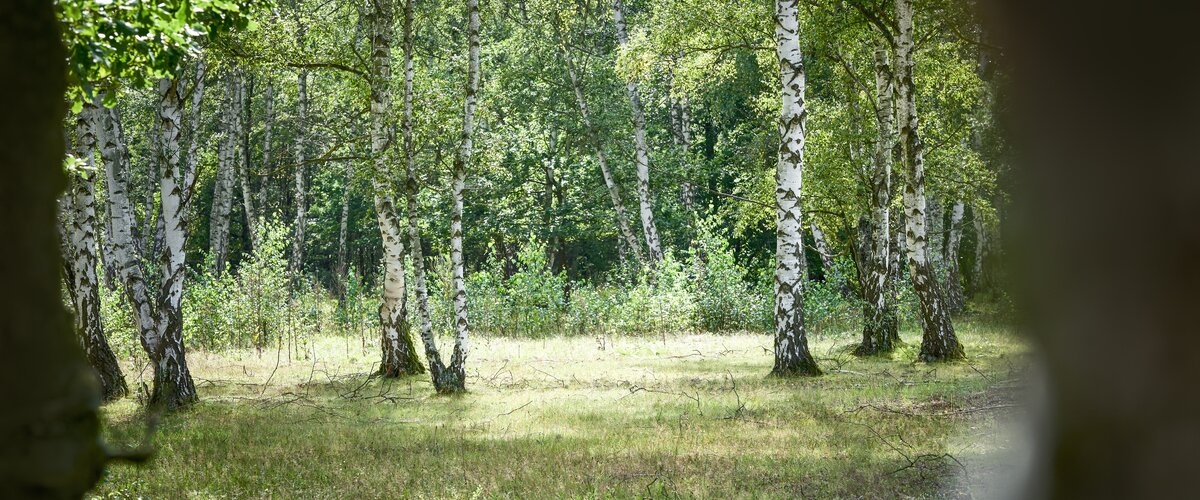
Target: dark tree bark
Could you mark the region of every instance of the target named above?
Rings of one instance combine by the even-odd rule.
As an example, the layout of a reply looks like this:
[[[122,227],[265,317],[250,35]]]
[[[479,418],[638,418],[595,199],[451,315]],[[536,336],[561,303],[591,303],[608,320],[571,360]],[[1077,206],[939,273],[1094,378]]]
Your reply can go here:
[[[1050,405],[1038,430],[1039,460],[1028,468],[1036,475],[1030,490],[1016,495],[1026,498],[1185,498],[1195,496],[1194,477],[1200,465],[1196,450],[1200,448],[1200,348],[1196,312],[1200,297],[1200,183],[1195,138],[1200,136],[1195,89],[1200,87],[1200,66],[1189,63],[1200,50],[1194,22],[1200,18],[1200,4],[1161,1],[1134,2],[995,0],[987,3],[995,43],[1003,47],[1005,124],[1020,156],[1012,163],[1020,190],[1004,216],[1013,222],[1004,227],[1006,253],[1013,253],[1019,293],[1048,378],[1046,394]],[[1137,228],[1136,255],[1118,237],[1124,228]],[[1113,27],[1120,28],[1119,43],[1114,43]]]
[[[68,313],[62,302],[60,279],[61,260],[56,230],[57,198],[65,188],[63,125],[66,63],[53,4],[50,0],[5,0],[0,5],[0,93],[8,99],[6,112],[0,115],[0,242],[0,276],[5,277],[0,286],[0,381],[0,398],[5,408],[0,414],[0,498],[80,497],[100,479],[106,457],[99,440],[99,386],[73,334]]]

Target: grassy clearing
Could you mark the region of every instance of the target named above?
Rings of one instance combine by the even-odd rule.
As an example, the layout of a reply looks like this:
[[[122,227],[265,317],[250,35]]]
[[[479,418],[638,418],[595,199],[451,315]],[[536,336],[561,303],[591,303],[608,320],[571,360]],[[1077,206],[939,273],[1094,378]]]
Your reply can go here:
[[[1008,473],[1010,467],[997,459],[1007,444],[1000,437],[1012,383],[1026,347],[1004,328],[963,321],[958,329],[971,357],[968,363],[932,366],[912,363],[920,334],[908,330],[903,337],[910,347],[887,359],[857,359],[848,354],[856,339],[850,334],[812,339],[826,376],[792,381],[768,378],[770,338],[764,335],[687,335],[662,338],[557,338],[542,340],[476,339],[469,362],[471,393],[456,397],[435,396],[425,376],[386,381],[367,377],[378,356],[375,348],[342,338],[319,339],[317,359],[276,362],[275,352],[190,353],[188,358],[203,401],[193,409],[161,420],[154,441],[158,456],[147,466],[114,465],[95,493],[101,496],[194,497],[629,497],[873,497],[987,495],[988,478]],[[147,427],[135,401],[125,400],[105,407],[109,442],[137,444]],[[136,378],[139,367],[126,367]]]

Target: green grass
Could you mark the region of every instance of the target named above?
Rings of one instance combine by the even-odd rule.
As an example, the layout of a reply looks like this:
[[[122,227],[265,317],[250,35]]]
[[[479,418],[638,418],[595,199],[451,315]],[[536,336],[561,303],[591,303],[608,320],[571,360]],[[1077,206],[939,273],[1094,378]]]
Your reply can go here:
[[[873,497],[981,495],[992,478],[1009,470],[995,458],[1002,455],[1005,392],[1027,348],[1003,327],[962,321],[958,330],[970,357],[968,362],[940,365],[913,364],[919,333],[904,331],[908,346],[890,358],[858,359],[847,354],[857,339],[850,333],[811,339],[825,376],[790,380],[770,378],[770,338],[765,335],[691,335],[645,338],[475,339],[468,363],[470,393],[460,396],[435,396],[426,375],[388,381],[367,377],[378,357],[377,348],[339,337],[315,340],[316,359],[276,362],[275,352],[188,353],[202,401],[191,410],[162,418],[155,431],[156,457],[147,466],[113,465],[95,492],[98,496],[345,498],[376,497]],[[105,407],[108,441],[116,445],[139,444],[147,425],[135,400],[125,400]],[[126,366],[133,386],[138,386],[139,366]]]

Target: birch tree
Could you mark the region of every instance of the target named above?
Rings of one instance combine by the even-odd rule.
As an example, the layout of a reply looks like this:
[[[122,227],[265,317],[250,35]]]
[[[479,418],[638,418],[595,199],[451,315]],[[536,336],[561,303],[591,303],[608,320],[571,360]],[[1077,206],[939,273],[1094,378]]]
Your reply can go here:
[[[307,167],[306,162],[305,150],[307,139],[307,112],[308,106],[307,83],[308,71],[301,69],[297,76],[298,97],[296,122],[294,182],[294,189],[293,198],[295,205],[295,213],[294,234],[290,264],[290,273],[292,277],[294,286],[299,284],[302,279],[305,237],[307,221],[307,190],[305,184]],[[303,45],[303,25],[301,25],[299,36]]]
[[[217,276],[221,276],[225,269],[228,255],[230,218],[232,211],[234,179],[240,137],[239,130],[238,89],[240,85],[237,76],[231,72],[226,79],[226,92],[221,115],[222,134],[218,148],[218,166],[215,180],[212,204],[210,212],[210,243],[214,266],[213,272]]]
[[[646,121],[637,80],[631,79],[625,83],[625,91],[631,108],[635,142],[635,160],[637,173],[640,216],[644,235],[650,255],[651,264],[662,260],[663,255],[654,216],[652,199],[649,184],[649,149],[646,136]],[[624,16],[622,0],[614,0],[612,8],[618,45],[623,48],[628,45],[628,38]]]
[[[864,300],[864,322],[862,343],[855,349],[855,354],[864,356],[890,352],[896,348],[900,342],[896,312],[889,293],[894,264],[890,244],[891,227],[890,212],[892,166],[895,153],[893,88],[889,64],[890,54],[886,48],[877,48],[874,54],[874,65],[876,100],[876,122],[879,136],[876,140],[871,178],[870,217],[867,229],[864,254],[865,272],[861,281]]]
[[[959,264],[959,255],[962,239],[963,222],[965,207],[963,201],[955,201],[951,207],[949,232],[946,242],[945,252],[946,278],[945,286],[946,294],[946,305],[951,313],[961,312],[965,306],[964,293]]]
[[[69,284],[75,316],[75,326],[88,361],[100,382],[102,398],[106,401],[121,399],[128,391],[119,364],[108,343],[100,315],[100,284],[97,272],[97,263],[95,174],[96,120],[99,109],[88,103],[76,117],[76,145],[75,156],[80,162],[70,180],[70,188],[65,197],[72,213],[68,234],[63,234],[68,252]]]
[[[162,129],[158,149],[159,160],[163,173],[160,183],[161,215],[164,228],[163,248],[159,264],[162,276],[157,298],[158,304],[155,336],[148,341],[155,380],[150,402],[172,408],[189,405],[197,399],[197,393],[186,362],[183,339],[182,298],[186,271],[184,247],[188,223],[188,204],[193,184],[194,171],[189,171],[181,160],[180,141],[182,116],[181,87],[179,78],[161,78],[157,85],[159,104],[158,120]],[[193,91],[202,93],[202,76]]]
[[[384,277],[379,315],[382,328],[382,357],[379,372],[386,377],[396,377],[406,374],[420,373],[423,369],[413,344],[407,317],[407,297],[404,267],[404,242],[389,183],[390,173],[387,155],[393,133],[390,126],[391,98],[390,94],[391,50],[393,31],[393,8],[391,0],[375,0],[368,21],[371,31],[371,72],[370,76],[371,154],[375,171],[372,177],[375,210],[384,250]]]
[[[557,50],[566,67],[580,116],[588,141],[594,150],[595,158],[600,167],[603,179],[607,188],[616,214],[618,229],[626,245],[640,264],[644,259],[639,242],[628,225],[628,217],[620,192],[607,160],[604,144],[597,129],[592,122],[591,113],[583,88],[583,82],[569,50],[558,19],[554,18],[557,37]]]
[[[926,202],[924,178],[923,146],[918,131],[918,120],[913,79],[913,14],[911,0],[895,0],[895,12],[898,29],[895,42],[896,64],[897,121],[899,125],[899,143],[906,181],[903,192],[905,213],[907,258],[914,290],[919,299],[923,328],[923,335],[919,358],[925,361],[937,361],[961,358],[965,355],[955,333],[940,285],[935,275],[929,252],[926,225]]]
[[[800,42],[798,14],[798,0],[775,0],[774,18],[775,22],[776,53],[779,65],[782,103],[779,127],[781,141],[778,151],[775,200],[776,208],[775,327],[773,376],[819,375],[820,371],[809,351],[804,322],[803,299],[805,274],[801,194],[804,159],[805,129],[805,77]]]

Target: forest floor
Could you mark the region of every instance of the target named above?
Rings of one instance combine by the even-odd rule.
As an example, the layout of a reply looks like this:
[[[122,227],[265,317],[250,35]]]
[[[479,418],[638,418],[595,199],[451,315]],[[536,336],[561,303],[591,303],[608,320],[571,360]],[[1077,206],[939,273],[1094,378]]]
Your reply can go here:
[[[334,337],[315,340],[316,359],[277,362],[275,351],[189,352],[189,363],[202,399],[193,409],[162,418],[153,428],[154,459],[145,466],[114,464],[94,494],[101,496],[169,498],[260,497],[307,498],[466,497],[990,497],[1001,493],[999,483],[1012,481],[1029,462],[1018,426],[1022,413],[1020,389],[1028,348],[1008,328],[966,319],[957,328],[970,357],[967,362],[933,365],[914,363],[920,332],[903,331],[907,346],[888,358],[858,359],[849,354],[858,334],[824,335],[810,339],[825,376],[791,380],[769,378],[771,337],[761,334],[668,336],[664,338],[592,337],[537,339],[476,338],[468,362],[469,394],[458,396],[435,396],[426,375],[387,381],[369,376],[378,351],[353,339]],[[116,447],[141,444],[149,422],[134,399],[105,406],[107,440]],[[132,388],[149,371],[126,365]]]

